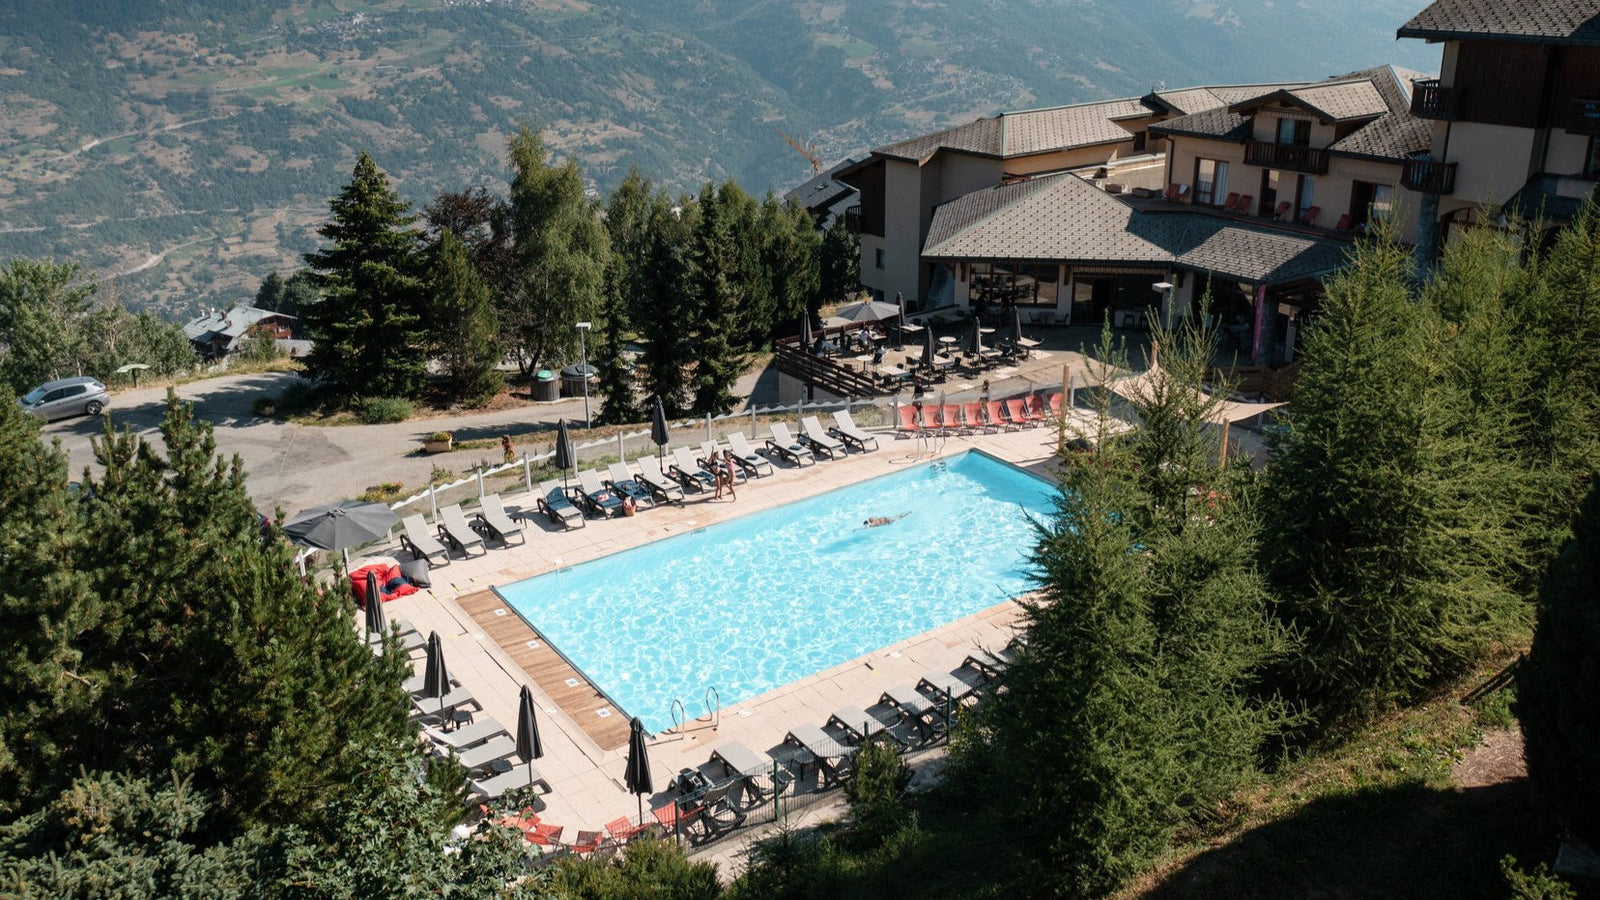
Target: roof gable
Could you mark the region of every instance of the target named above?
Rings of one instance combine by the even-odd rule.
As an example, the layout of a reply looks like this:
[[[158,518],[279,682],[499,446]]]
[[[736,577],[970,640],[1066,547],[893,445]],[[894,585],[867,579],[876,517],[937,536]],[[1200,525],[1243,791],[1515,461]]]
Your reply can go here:
[[[1325,83],[1275,91],[1269,94],[1232,105],[1229,110],[1245,114],[1252,113],[1267,105],[1280,102],[1296,106],[1329,122],[1339,123],[1374,118],[1389,112],[1390,108],[1376,87],[1367,79]]]
[[[1600,46],[1600,0],[1436,0],[1399,29],[1396,36],[1403,38],[1420,38],[1432,41],[1456,40],[1476,38],[1572,45]]]

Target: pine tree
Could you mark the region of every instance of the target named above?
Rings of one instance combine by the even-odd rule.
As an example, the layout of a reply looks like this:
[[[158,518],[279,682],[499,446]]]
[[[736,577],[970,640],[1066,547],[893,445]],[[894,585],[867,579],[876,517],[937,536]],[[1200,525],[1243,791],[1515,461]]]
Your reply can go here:
[[[432,304],[429,314],[434,350],[442,365],[447,390],[452,397],[470,405],[481,406],[499,391],[503,382],[496,367],[499,360],[497,324],[489,288],[476,269],[464,244],[450,231],[443,231],[435,247],[432,281]]]
[[[644,416],[633,385],[632,366],[624,354],[624,343],[626,291],[614,280],[622,276],[621,266],[612,266],[607,273],[608,285],[602,327],[603,338],[598,361],[600,371],[598,391],[604,399],[595,421],[601,424],[621,424],[641,421]]]
[[[1540,591],[1538,617],[1532,648],[1517,670],[1517,712],[1524,738],[1529,772],[1546,796],[1560,808],[1571,825],[1590,842],[1600,842],[1600,721],[1600,589],[1600,486],[1599,482],[1590,491],[1573,528],[1572,537],[1550,567]]]
[[[315,343],[306,361],[308,372],[331,383],[343,395],[414,397],[420,394],[426,373],[427,351],[419,232],[414,228],[415,219],[371,157],[363,152],[355,165],[351,182],[330,203],[332,219],[317,232],[333,246],[305,255],[324,297],[301,313]]]
[[[743,372],[746,363],[738,348],[739,333],[744,317],[748,282],[742,281],[744,256],[740,248],[747,244],[748,235],[734,230],[743,219],[742,206],[748,196],[707,184],[700,194],[700,215],[694,234],[687,298],[694,315],[695,360],[692,381],[694,395],[691,411],[698,415],[724,413],[733,407],[732,385]]]
[[[819,252],[820,270],[818,285],[818,297],[811,307],[813,313],[819,304],[840,302],[860,287],[860,249],[858,236],[850,230],[844,218],[840,215],[825,232]]]
[[[41,382],[83,373],[88,351],[86,322],[97,287],[82,281],[82,269],[75,263],[58,264],[17,258],[0,271],[0,344],[6,351],[0,358],[0,378],[20,395]]]
[[[763,281],[757,288],[758,293],[771,298],[763,312],[764,320],[758,342],[762,344],[780,333],[788,333],[801,314],[815,308],[818,296],[821,238],[809,213],[797,206],[779,201],[770,194],[762,204],[758,227],[762,237],[761,254]]]
[[[657,193],[651,207],[648,251],[643,277],[646,301],[637,314],[636,322],[645,341],[641,362],[643,368],[645,393],[660,397],[668,417],[680,416],[686,411],[689,400],[689,368],[695,357],[695,347],[689,335],[697,318],[697,299],[690,290],[689,275],[692,267],[691,246],[702,213],[699,204],[682,197],[675,205],[663,194]]]

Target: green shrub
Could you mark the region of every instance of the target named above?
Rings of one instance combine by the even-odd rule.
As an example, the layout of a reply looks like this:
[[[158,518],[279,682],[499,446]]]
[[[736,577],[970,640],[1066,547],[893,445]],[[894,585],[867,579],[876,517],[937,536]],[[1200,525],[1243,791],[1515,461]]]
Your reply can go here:
[[[875,845],[892,833],[903,823],[905,813],[901,798],[911,778],[911,772],[891,742],[881,733],[868,739],[856,755],[853,777],[845,784],[845,792],[856,820],[853,836],[868,844]]]
[[[453,438],[453,433],[446,431],[435,431],[430,434],[428,438],[429,442],[440,442],[451,441]]]
[[[366,424],[383,424],[401,422],[411,417],[414,411],[413,403],[405,398],[389,397],[359,398],[353,405],[355,413],[360,421]]]
[[[1501,871],[1511,891],[1511,900],[1576,900],[1577,894],[1570,885],[1549,871],[1545,864],[1541,863],[1530,872],[1519,870],[1515,857],[1508,855],[1500,861]]]
[[[279,411],[297,411],[309,409],[321,401],[321,388],[316,382],[303,378],[295,378],[276,398]]]
[[[657,839],[640,839],[628,842],[617,865],[581,859],[568,858],[558,863],[553,880],[554,895],[578,900],[714,900],[722,894],[714,863],[691,862],[675,842]]]
[[[398,498],[403,489],[403,484],[399,482],[386,482],[378,485],[368,486],[358,498],[365,502],[388,502]]]

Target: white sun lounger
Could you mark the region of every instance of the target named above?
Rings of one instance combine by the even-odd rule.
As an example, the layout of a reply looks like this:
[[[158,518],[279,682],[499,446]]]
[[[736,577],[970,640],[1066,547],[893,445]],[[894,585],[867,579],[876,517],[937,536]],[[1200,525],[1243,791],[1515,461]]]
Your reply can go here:
[[[681,503],[684,499],[684,491],[678,484],[665,475],[657,458],[649,456],[642,456],[635,461],[639,472],[639,481],[653,493],[662,502],[676,501]]]
[[[491,717],[447,732],[431,726],[424,726],[422,730],[426,737],[434,743],[443,747],[460,751],[485,742],[502,735],[509,736],[508,730],[499,722]]]
[[[506,545],[510,536],[517,536],[519,544],[525,542],[522,525],[509,517],[505,512],[499,494],[489,494],[482,499],[479,510],[473,517],[494,537]]]
[[[774,422],[769,426],[772,436],[765,442],[768,450],[775,453],[797,466],[815,463],[815,459],[811,451],[793,437],[785,423]]]
[[[467,749],[454,751],[457,761],[469,771],[474,771],[484,768],[497,760],[504,759],[517,751],[515,741],[508,736],[494,738],[484,743]]]
[[[508,772],[483,780],[474,780],[470,782],[471,790],[491,801],[508,792],[537,785],[545,794],[552,790],[549,785],[536,769],[530,770],[529,764],[518,762]]]
[[[828,434],[822,427],[818,419],[814,416],[803,417],[801,424],[802,432],[800,439],[812,449],[814,453],[826,453],[831,460],[847,455],[847,450],[845,444]]]
[[[833,412],[835,424],[829,431],[850,446],[860,451],[875,450],[879,447],[876,436],[861,430],[854,421],[851,412],[847,409]]]
[[[771,474],[774,470],[770,461],[755,452],[749,445],[742,431],[730,432],[725,436],[729,446],[733,453],[736,461],[749,475],[760,476]]]
[[[487,552],[482,539],[470,526],[459,504],[453,504],[439,510],[438,532],[442,541],[454,550],[470,557],[469,549],[476,546],[480,551]]]

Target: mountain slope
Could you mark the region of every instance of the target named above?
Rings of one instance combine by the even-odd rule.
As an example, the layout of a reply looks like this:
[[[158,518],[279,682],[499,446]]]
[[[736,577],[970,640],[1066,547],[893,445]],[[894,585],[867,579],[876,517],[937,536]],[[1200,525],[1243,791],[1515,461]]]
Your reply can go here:
[[[1431,70],[1438,51],[1391,37],[1418,0],[1354,0],[1332,9],[1304,2],[1152,0],[887,0],[881,3],[697,0],[312,0],[284,6],[259,0],[14,0],[0,18],[0,256],[70,256],[117,280],[123,300],[180,314],[252,291],[265,272],[294,266],[360,149],[369,149],[419,207],[440,189],[504,185],[504,136],[522,122],[536,122],[557,151],[577,155],[598,189],[610,188],[633,165],[652,178],[688,189],[704,179],[734,177],[757,192],[804,178],[807,163],[785,145],[777,129],[813,142],[831,160],[904,136],[997,110],[1144,93],[1153,85],[1317,77],[1388,61]]]

